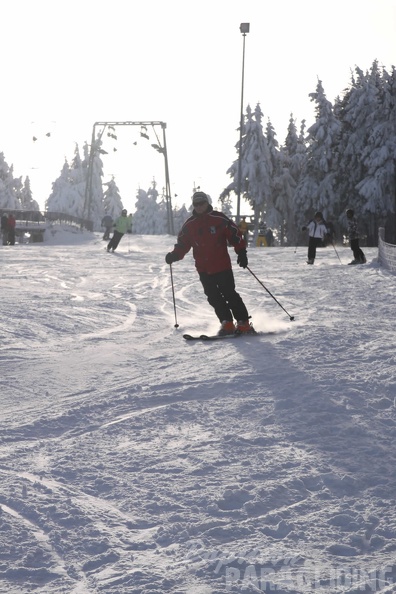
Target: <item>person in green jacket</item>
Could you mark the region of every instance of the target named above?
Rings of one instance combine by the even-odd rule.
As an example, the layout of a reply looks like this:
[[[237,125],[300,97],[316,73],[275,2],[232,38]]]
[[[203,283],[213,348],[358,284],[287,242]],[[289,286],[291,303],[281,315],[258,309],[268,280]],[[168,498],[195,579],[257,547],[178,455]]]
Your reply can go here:
[[[116,219],[114,223],[114,228],[113,235],[110,241],[107,246],[107,251],[110,252],[110,251],[114,252],[118,246],[121,239],[125,233],[131,233],[132,227],[132,215],[127,216],[127,209],[122,209],[121,216]]]

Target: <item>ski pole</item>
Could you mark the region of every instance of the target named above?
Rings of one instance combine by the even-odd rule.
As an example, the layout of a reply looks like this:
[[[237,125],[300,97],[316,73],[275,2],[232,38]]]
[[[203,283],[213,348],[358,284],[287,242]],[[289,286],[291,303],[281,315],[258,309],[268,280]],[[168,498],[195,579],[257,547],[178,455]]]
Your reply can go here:
[[[297,243],[294,251],[294,255],[297,251],[298,245]]]
[[[342,262],[338,253],[333,242],[331,242],[336,254],[337,254],[337,256],[341,264],[342,264]]]
[[[258,278],[248,266],[247,267],[247,268],[249,271],[256,279],[267,292],[274,300],[285,312],[289,317],[290,321],[294,321],[294,316],[291,316],[287,311],[274,296],[265,286]]]
[[[177,328],[179,327],[179,324],[177,323],[176,306],[174,288],[173,277],[172,268],[172,264],[170,264],[170,273],[171,281],[172,293],[174,310],[175,322],[174,327]]]

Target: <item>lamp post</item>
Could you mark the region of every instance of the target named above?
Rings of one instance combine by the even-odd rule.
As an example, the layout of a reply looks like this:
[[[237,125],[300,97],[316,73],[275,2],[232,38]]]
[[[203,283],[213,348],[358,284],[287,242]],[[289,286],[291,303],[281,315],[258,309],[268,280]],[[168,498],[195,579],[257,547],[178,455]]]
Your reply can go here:
[[[242,160],[242,147],[243,125],[243,109],[244,87],[244,74],[245,52],[245,38],[247,33],[249,33],[250,27],[250,23],[241,23],[240,30],[243,36],[243,46],[242,69],[241,98],[240,119],[240,127],[239,150],[238,168],[237,187],[237,210],[236,221],[239,225],[240,217],[240,202],[241,194]]]

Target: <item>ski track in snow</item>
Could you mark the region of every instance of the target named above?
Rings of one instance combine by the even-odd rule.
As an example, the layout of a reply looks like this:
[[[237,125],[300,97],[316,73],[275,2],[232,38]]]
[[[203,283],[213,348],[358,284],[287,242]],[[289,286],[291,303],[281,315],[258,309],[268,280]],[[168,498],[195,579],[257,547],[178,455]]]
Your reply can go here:
[[[0,428],[0,593],[139,593],[205,594],[270,591],[292,594],[370,592],[364,586],[369,570],[375,574],[375,591],[393,592],[396,570],[395,380],[394,277],[378,268],[375,248],[365,249],[368,265],[349,268],[350,248],[337,248],[345,267],[330,248],[320,250],[314,267],[305,266],[306,248],[249,249],[249,267],[296,319],[293,323],[250,274],[234,265],[237,289],[248,305],[255,327],[275,334],[211,343],[183,341],[182,333],[213,333],[218,327],[189,256],[172,266],[179,326],[176,330],[169,270],[163,259],[175,240],[171,237],[132,236],[114,255],[105,254],[101,242],[87,234],[75,238],[75,244],[17,246],[1,250],[3,289],[0,358],[2,424]]]

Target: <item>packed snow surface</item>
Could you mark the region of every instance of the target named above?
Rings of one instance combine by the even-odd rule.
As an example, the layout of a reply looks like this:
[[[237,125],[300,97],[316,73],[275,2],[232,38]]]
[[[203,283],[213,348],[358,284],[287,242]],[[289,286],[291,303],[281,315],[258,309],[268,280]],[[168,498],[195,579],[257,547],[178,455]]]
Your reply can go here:
[[[375,248],[365,248],[367,265],[347,266],[353,255],[349,247],[319,249],[315,266],[306,266],[307,248],[249,248],[249,266],[284,308],[286,313],[247,270],[239,269],[232,249],[237,290],[244,298],[259,335],[209,343],[184,341],[181,334],[217,331],[218,323],[204,296],[191,255],[172,266],[176,311],[173,302],[170,268],[163,260],[175,241],[171,236],[124,236],[116,254],[107,254],[100,234],[60,233],[43,243],[0,248],[2,309],[1,321],[0,534],[0,593],[202,594],[276,592],[284,594],[394,592],[396,579],[396,477],[395,276],[377,267]]]

